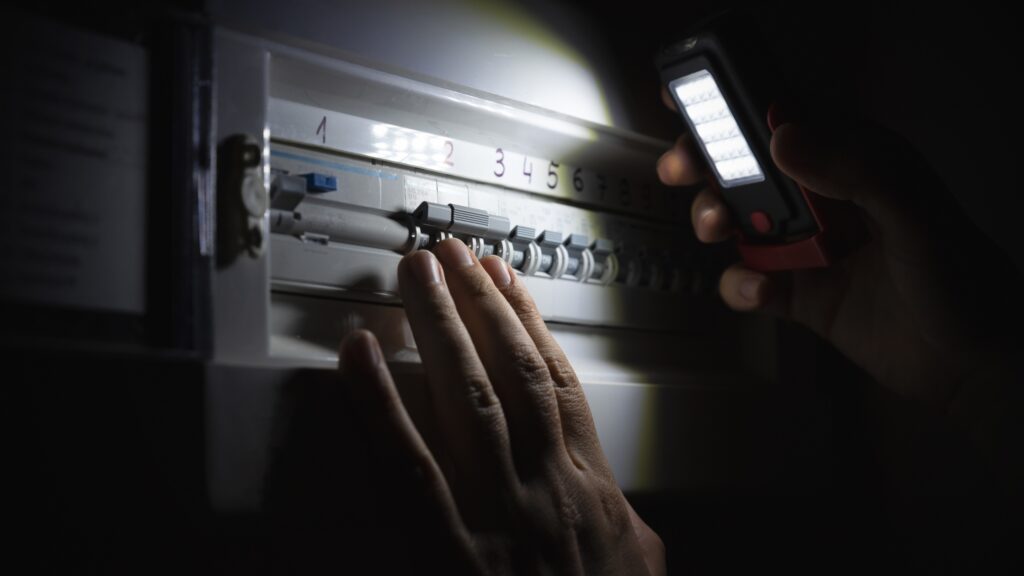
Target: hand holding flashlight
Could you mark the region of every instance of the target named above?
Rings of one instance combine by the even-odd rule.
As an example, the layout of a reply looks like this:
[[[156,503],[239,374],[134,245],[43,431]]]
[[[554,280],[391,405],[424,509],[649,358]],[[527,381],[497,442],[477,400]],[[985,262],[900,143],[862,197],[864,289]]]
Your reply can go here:
[[[765,310],[796,321],[812,329],[881,382],[899,393],[951,409],[973,392],[965,382],[972,382],[983,367],[1006,363],[1006,325],[1016,317],[1012,288],[985,278],[1017,278],[1015,272],[1007,272],[1008,260],[967,220],[941,182],[917,153],[898,136],[876,127],[860,126],[826,129],[780,118],[770,140],[771,163],[810,192],[841,202],[841,209],[865,220],[871,238],[855,252],[827,268],[765,273],[738,262],[726,270],[719,283],[720,295],[729,306],[740,311]],[[693,150],[690,136],[685,136],[658,161],[658,175],[666,185],[693,185],[707,178],[711,185],[696,196],[690,212],[697,238],[706,243],[725,241],[736,235],[737,226],[713,178],[708,178],[703,162]]]

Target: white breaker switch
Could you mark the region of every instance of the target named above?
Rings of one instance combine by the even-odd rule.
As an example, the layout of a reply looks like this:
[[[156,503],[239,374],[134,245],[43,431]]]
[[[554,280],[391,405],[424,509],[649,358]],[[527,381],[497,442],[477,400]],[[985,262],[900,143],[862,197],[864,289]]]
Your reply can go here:
[[[582,282],[592,282],[604,285],[614,282],[618,274],[618,260],[614,252],[614,245],[612,241],[605,239],[598,239],[591,245],[588,236],[581,234],[572,234],[563,242],[568,256],[566,269],[561,278]]]
[[[568,253],[563,243],[563,234],[558,231],[546,230],[540,234],[537,244],[541,252],[541,257],[537,272],[545,274],[552,278],[561,278],[565,272],[568,264]]]
[[[590,251],[593,256],[593,269],[590,277],[591,280],[603,285],[609,285],[617,279],[619,271],[619,267],[618,258],[615,253],[615,247],[613,241],[603,238],[598,238],[591,247]]]
[[[564,242],[567,255],[567,261],[565,270],[561,277],[567,279],[583,282],[589,279],[593,269],[594,259],[592,254],[589,249],[590,240],[585,234],[571,234]]]
[[[449,204],[422,202],[412,214],[417,232],[421,228],[429,234],[431,246],[447,238],[457,238],[465,242],[479,258],[494,254],[503,259],[516,271],[527,276],[539,275],[559,279],[608,285],[619,278],[619,265],[614,243],[606,239],[598,239],[592,244],[586,234],[571,234],[567,237],[559,231],[545,230],[539,234],[535,228],[518,225],[509,233],[510,223],[507,217],[492,215],[484,210]]]
[[[511,257],[507,258],[512,268],[527,276],[534,275],[540,267],[541,261],[541,251],[536,242],[538,237],[537,232],[534,228],[521,225],[517,225],[510,236],[511,248]],[[498,255],[504,258],[504,254]]]

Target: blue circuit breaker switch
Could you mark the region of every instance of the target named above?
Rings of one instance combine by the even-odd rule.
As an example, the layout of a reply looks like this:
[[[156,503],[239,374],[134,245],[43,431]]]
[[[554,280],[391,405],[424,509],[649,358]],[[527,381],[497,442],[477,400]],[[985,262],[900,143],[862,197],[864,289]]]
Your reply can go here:
[[[337,177],[315,172],[302,175],[306,180],[307,191],[313,193],[318,193],[335,191],[339,188],[337,187]]]

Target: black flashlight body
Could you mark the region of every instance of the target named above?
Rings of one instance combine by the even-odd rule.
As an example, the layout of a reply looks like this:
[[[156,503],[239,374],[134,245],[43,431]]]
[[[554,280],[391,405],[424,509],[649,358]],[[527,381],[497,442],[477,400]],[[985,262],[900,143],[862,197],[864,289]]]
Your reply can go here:
[[[711,170],[740,234],[739,250],[744,262],[753,269],[765,271],[820,267],[827,266],[832,258],[825,226],[815,205],[821,205],[823,199],[809,193],[775,167],[770,154],[771,129],[767,120],[772,103],[784,97],[781,78],[758,40],[759,35],[751,24],[732,18],[721,18],[662,51],[658,56],[657,63],[663,83],[668,89]],[[682,95],[700,79],[707,85],[708,74],[725,103],[724,114],[732,117],[747,148],[740,159],[752,166],[750,175],[735,177],[719,170],[728,160],[716,162],[711,150],[717,142],[705,140],[700,129],[710,124],[698,125],[696,116],[699,103],[687,105]]]

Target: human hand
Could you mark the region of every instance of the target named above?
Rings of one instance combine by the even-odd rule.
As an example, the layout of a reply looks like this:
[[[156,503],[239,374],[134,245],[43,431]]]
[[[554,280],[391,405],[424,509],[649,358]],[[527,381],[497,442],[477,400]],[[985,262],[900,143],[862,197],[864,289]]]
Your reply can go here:
[[[720,295],[729,306],[739,311],[766,310],[799,322],[819,334],[882,383],[902,394],[948,408],[963,392],[964,384],[1009,347],[1001,325],[1015,307],[1010,291],[1016,275],[998,249],[971,224],[924,161],[901,139],[876,127],[855,126],[845,130],[823,130],[807,122],[785,122],[774,108],[771,157],[781,171],[815,194],[846,202],[845,208],[866,222],[870,237],[867,243],[829,268],[762,274],[737,263],[726,270],[719,283]],[[731,217],[710,177],[711,186],[697,194],[690,213],[696,235],[702,242],[720,242],[734,235]],[[658,176],[667,185],[697,184],[707,172],[684,137],[658,161]],[[665,92],[666,105],[676,108]]]
[[[431,452],[406,412],[373,334],[365,331],[352,332],[342,344],[341,367],[378,436],[383,438],[392,467],[405,468],[416,479],[469,573],[635,574],[665,574],[664,549],[659,537],[637,516],[618,487],[600,445],[581,385],[563,352],[548,331],[526,289],[502,260],[492,256],[479,261],[459,240],[445,240],[432,252],[418,251],[402,259],[398,272],[402,297],[429,382],[429,393],[448,460],[441,461]]]

